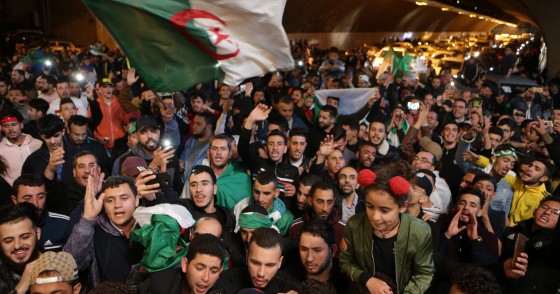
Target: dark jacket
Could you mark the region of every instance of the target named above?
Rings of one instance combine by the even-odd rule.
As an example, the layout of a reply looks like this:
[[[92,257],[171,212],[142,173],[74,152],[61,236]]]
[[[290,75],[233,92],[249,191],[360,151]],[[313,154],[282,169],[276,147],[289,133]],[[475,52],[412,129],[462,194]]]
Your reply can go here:
[[[239,154],[246,164],[250,167],[253,179],[259,174],[264,171],[269,171],[274,173],[278,180],[278,186],[281,192],[280,197],[284,199],[284,185],[287,183],[293,184],[296,188],[299,186],[299,180],[300,178],[298,168],[290,164],[287,159],[287,155],[280,163],[276,163],[269,159],[261,158],[258,154],[250,152],[249,143],[251,131],[244,128],[242,128],[239,143],[238,150]]]
[[[183,294],[183,286],[185,275],[182,271],[180,264],[178,267],[175,267],[156,272],[150,273],[150,277],[139,285],[136,293],[143,294]],[[212,287],[206,294],[218,294],[225,293],[223,289]]]
[[[509,227],[505,229],[502,240],[502,251],[501,264],[507,259],[513,256],[515,241],[515,234],[520,233],[528,237],[524,252],[529,256],[529,262],[525,276],[516,280],[504,280],[506,286],[504,293],[537,293],[541,294],[556,293],[560,286],[560,254],[558,250],[560,247],[560,226],[557,225],[556,230],[546,230],[542,229],[532,230],[534,218],[519,222],[516,227]]]
[[[481,241],[473,240],[469,240],[466,229],[449,239],[445,235],[449,222],[442,227],[438,252],[444,255],[460,262],[469,263],[480,265],[485,264],[491,264],[496,262],[498,258],[498,239],[495,234],[488,231],[482,224],[482,220],[478,220],[478,236],[482,239]]]
[[[288,236],[294,241],[298,242],[300,233],[302,228],[305,223],[310,221],[316,218],[311,208],[306,211],[306,212],[303,216],[295,220],[290,227],[288,232]],[[328,224],[333,227],[335,234],[337,248],[340,248],[340,244],[343,238],[344,230],[346,225],[342,222],[337,210],[333,208],[333,209],[327,220]]]
[[[89,268],[89,278],[94,287],[98,282],[107,280],[125,283],[133,265],[139,263],[142,257],[143,251],[143,247],[137,243],[133,243],[112,225],[105,213],[101,213],[96,220],[92,221],[87,220],[82,217],[78,223],[73,228],[72,232],[63,249],[63,251],[70,253],[74,258],[80,271],[85,270]]]
[[[73,175],[72,168],[74,165],[74,159],[75,155],[82,151],[86,150],[92,152],[96,156],[98,164],[101,168],[102,172],[106,175],[110,175],[111,169],[111,160],[107,151],[104,145],[100,142],[91,137],[87,137],[82,144],[79,145],[74,143],[69,140],[67,134],[64,138],[64,144],[65,156],[71,160],[65,163],[62,176],[63,181],[68,182],[73,179]]]
[[[66,232],[70,224],[68,216],[50,212],[46,211],[43,212],[43,216],[41,220],[39,226],[41,230],[40,238],[37,242],[37,245],[39,245],[43,251],[52,251],[57,252],[61,251],[67,240]]]
[[[245,288],[255,288],[251,280],[250,275],[246,266],[241,266],[225,271],[223,271],[214,287],[218,289],[224,289],[224,294],[234,294]],[[267,294],[272,294],[285,293],[292,290],[299,291],[300,289],[300,283],[286,273],[281,270],[279,270],[273,279],[270,280],[266,288],[260,290]]]
[[[332,285],[338,294],[349,293],[348,289],[350,286],[350,281],[349,277],[342,272],[337,258],[333,258],[332,261],[331,275],[328,281],[328,283]],[[291,276],[297,280],[302,283],[308,279],[306,271],[300,260],[290,265],[285,269]]]
[[[66,215],[70,215],[74,209],[80,205],[80,201],[84,198],[85,192],[85,187],[81,186],[74,179],[69,183],[62,182],[48,179],[43,176],[43,181],[45,182],[46,190],[49,196],[46,198],[57,198],[52,202],[55,202],[57,207],[58,207],[57,211],[62,214]],[[83,208],[83,203],[81,205]]]

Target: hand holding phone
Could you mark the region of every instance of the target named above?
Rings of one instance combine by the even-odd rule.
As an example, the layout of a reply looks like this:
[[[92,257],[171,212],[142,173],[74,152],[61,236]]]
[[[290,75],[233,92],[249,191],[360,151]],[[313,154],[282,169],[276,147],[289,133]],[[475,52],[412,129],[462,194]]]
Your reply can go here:
[[[521,233],[517,233],[515,237],[514,253],[513,255],[512,268],[515,268],[515,262],[521,255],[525,250],[526,240],[527,242],[527,237]]]

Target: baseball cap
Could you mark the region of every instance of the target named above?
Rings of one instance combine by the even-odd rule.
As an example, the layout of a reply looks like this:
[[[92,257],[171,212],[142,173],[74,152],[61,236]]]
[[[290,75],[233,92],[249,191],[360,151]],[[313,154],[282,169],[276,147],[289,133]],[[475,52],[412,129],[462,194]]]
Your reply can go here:
[[[142,131],[148,128],[154,128],[158,129],[159,127],[154,117],[149,115],[142,115],[136,122],[136,131]]]
[[[435,158],[438,162],[441,159],[442,155],[442,149],[440,145],[432,141],[430,138],[426,137],[422,137],[421,142],[420,140],[420,145],[424,151],[431,153]]]
[[[427,176],[429,170],[420,170],[415,174],[414,179],[414,183],[425,191],[428,196],[432,193],[433,189],[433,185],[429,178]],[[435,181],[435,177],[432,172],[432,175],[431,175],[434,179]]]
[[[44,284],[62,282],[70,282],[76,280],[78,277],[78,267],[72,255],[66,252],[45,252],[36,261],[31,273],[30,283],[31,285],[40,284]],[[52,274],[48,277],[38,277],[45,271],[56,271],[57,273],[54,277]]]
[[[114,86],[114,84],[111,79],[107,78],[103,78],[101,82],[101,86],[104,87],[108,85]]]
[[[126,158],[122,164],[121,169],[121,174],[125,174],[126,175],[135,178],[140,174],[142,169],[147,171],[148,167],[147,162],[143,159],[139,157],[135,156],[130,156]],[[138,168],[141,167],[140,169]]]

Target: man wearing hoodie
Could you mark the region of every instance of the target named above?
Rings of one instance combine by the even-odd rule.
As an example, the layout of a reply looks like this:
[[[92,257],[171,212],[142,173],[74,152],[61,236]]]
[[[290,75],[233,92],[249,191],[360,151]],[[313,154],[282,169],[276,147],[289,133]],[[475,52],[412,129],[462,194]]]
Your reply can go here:
[[[20,176],[24,162],[29,155],[40,148],[43,142],[34,138],[30,135],[22,133],[23,125],[23,117],[17,110],[11,109],[5,109],[0,115],[0,123],[2,132],[4,137],[0,143],[0,153],[4,158],[8,166],[8,169],[4,177],[7,182],[12,185],[16,178]]]

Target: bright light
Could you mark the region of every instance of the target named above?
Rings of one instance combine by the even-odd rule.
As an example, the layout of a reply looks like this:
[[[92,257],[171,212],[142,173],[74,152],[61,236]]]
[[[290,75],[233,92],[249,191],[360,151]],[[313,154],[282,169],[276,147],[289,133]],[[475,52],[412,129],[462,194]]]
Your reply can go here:
[[[416,3],[415,1],[416,5],[420,6],[424,6],[428,5],[428,3],[423,1],[416,1]]]
[[[303,66],[303,61],[299,60],[298,62],[298,66]]]
[[[442,11],[449,11],[449,8],[445,7],[441,8]]]
[[[455,78],[459,77],[457,75],[453,75],[453,78],[457,79]]]
[[[481,54],[479,53],[481,52],[477,51],[475,52],[474,53],[474,57],[477,57]]]
[[[75,76],[76,80],[79,82],[83,81],[85,78],[83,74],[79,73],[78,72]]]
[[[527,40],[525,44],[529,44],[529,40],[528,42]]]
[[[454,80],[453,82],[452,80],[450,83],[451,86],[454,86],[455,84]]]
[[[473,18],[477,16],[476,14],[470,14],[469,17]]]
[[[463,15],[464,13],[465,12],[459,11],[458,14]]]
[[[495,69],[492,67],[491,66],[490,71],[493,71]]]
[[[52,65],[52,61],[50,60],[45,60],[44,62],[45,66],[50,67]]]

